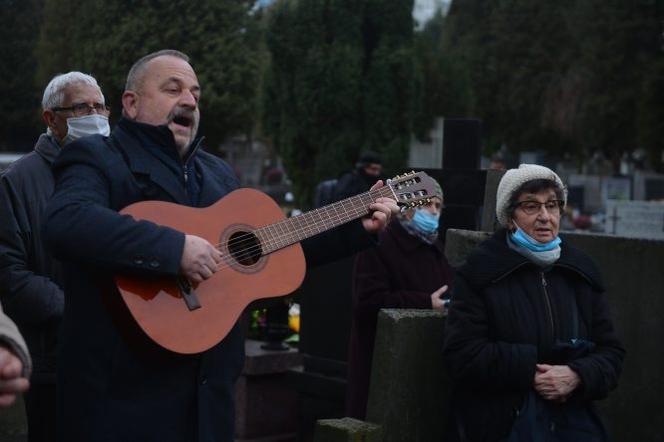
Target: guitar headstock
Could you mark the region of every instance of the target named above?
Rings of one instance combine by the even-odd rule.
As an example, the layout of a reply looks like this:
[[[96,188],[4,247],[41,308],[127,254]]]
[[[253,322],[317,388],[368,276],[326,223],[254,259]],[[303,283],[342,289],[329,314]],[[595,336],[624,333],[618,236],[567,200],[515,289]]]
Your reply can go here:
[[[423,172],[415,172],[413,171],[387,180],[386,185],[390,187],[396,196],[398,205],[402,207],[402,209],[415,207],[425,205],[431,202],[431,198],[435,195],[437,184],[430,176]]]

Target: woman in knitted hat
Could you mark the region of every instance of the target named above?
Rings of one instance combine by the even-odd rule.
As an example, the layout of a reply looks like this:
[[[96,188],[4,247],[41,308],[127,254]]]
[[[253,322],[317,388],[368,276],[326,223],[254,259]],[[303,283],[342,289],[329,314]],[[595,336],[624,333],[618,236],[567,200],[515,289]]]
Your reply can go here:
[[[562,210],[566,203],[566,190],[558,175],[546,167],[522,164],[519,168],[507,171],[498,186],[496,214],[502,228],[478,247],[458,270],[445,332],[444,355],[449,372],[455,382],[452,407],[454,415],[450,440],[477,441],[606,441],[608,436],[592,405],[592,401],[606,396],[617,384],[625,352],[614,331],[598,269],[587,255],[562,241],[558,235]]]
[[[359,253],[356,259],[354,275],[352,325],[350,342],[346,415],[360,419],[365,417],[378,312],[382,308],[411,308],[444,310],[444,298],[448,297],[453,275],[452,269],[445,257],[442,243],[438,239],[438,228],[443,200],[442,189],[438,186],[430,204],[401,212],[381,235],[379,245]]]

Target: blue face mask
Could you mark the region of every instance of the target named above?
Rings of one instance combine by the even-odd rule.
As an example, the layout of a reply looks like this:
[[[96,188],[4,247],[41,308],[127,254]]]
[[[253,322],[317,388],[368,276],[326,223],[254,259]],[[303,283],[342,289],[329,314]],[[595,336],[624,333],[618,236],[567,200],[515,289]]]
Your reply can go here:
[[[414,227],[423,233],[428,235],[433,233],[437,231],[439,223],[439,215],[431,213],[424,209],[419,209],[419,208],[415,210],[414,216],[411,221],[411,222]]]
[[[524,231],[514,222],[514,223],[517,228],[515,232],[511,233],[511,240],[516,244],[534,252],[543,252],[550,251],[557,248],[562,241],[558,236],[550,242],[544,243],[539,242],[530,236]]]

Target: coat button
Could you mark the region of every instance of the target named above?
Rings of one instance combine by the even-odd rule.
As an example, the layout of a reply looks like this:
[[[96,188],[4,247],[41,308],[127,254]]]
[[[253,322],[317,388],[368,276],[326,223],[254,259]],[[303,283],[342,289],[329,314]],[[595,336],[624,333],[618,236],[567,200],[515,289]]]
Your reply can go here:
[[[149,266],[152,268],[156,268],[155,269],[160,267],[160,262],[154,259],[149,262]]]
[[[203,377],[200,382],[202,386],[203,385],[206,385],[207,383],[207,378]]]

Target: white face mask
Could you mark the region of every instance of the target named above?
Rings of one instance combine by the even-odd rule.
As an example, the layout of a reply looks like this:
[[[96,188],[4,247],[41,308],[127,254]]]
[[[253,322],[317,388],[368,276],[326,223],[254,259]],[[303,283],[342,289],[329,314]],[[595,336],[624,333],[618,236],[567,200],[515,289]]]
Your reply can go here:
[[[110,135],[110,127],[108,121],[108,117],[97,114],[93,114],[80,117],[74,117],[67,119],[68,131],[63,141],[63,146],[79,138],[86,136],[98,134],[105,136]]]

